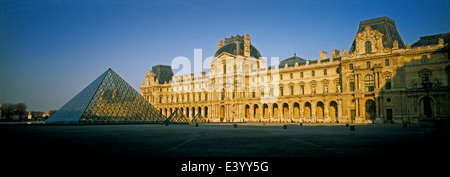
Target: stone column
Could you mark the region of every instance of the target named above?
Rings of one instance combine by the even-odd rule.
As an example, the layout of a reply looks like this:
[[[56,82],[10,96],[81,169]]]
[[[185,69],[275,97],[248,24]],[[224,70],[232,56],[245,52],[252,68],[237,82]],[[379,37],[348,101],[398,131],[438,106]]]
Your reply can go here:
[[[299,105],[299,121],[302,122],[303,122],[303,117],[304,119],[303,115],[303,111],[304,107],[303,109],[304,105],[301,104],[301,101],[298,101]]]
[[[338,110],[338,120],[341,121],[342,115],[342,109],[343,111],[342,107],[343,107],[342,103],[342,99],[339,99],[337,100],[338,102],[337,110],[338,108],[337,112]]]
[[[316,113],[316,109],[317,103],[313,104],[313,102],[309,102],[311,103],[311,118],[312,122],[316,122],[317,120]]]
[[[325,123],[327,121],[331,122],[329,114],[329,104],[328,102],[324,100],[324,119]]]

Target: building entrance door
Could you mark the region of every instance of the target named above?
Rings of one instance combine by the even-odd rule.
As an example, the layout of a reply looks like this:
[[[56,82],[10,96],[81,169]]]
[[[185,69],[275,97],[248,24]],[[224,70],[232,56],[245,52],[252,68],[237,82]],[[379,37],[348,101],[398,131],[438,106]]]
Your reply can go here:
[[[392,121],[392,109],[386,109],[386,116],[388,121]]]

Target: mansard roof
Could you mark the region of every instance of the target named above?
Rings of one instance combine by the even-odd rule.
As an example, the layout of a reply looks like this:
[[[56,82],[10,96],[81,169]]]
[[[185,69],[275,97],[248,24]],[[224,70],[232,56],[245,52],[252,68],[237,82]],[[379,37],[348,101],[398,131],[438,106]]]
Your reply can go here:
[[[359,28],[357,33],[364,31],[364,29],[368,26],[369,26],[373,29],[383,34],[382,41],[383,47],[388,48],[392,48],[395,40],[398,41],[399,48],[405,48],[405,45],[396,27],[396,26],[395,22],[387,17],[378,17],[380,18],[371,19],[363,21],[360,22]],[[354,40],[350,49],[349,53],[355,52],[356,48],[356,41]]]

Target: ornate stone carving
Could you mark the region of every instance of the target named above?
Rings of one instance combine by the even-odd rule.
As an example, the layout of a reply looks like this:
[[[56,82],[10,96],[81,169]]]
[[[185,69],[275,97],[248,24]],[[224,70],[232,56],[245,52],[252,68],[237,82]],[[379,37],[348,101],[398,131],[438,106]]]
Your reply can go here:
[[[355,39],[356,43],[356,54],[360,55],[362,54],[366,54],[366,42],[370,40],[371,46],[371,53],[375,53],[378,52],[383,51],[384,48],[382,44],[382,40],[383,34],[378,31],[373,29],[370,26],[366,26],[364,30],[356,35]]]
[[[393,49],[399,49],[399,45],[397,40],[395,40],[393,44]]]
[[[245,56],[249,57],[250,55],[250,36],[249,34],[245,34],[244,37],[244,56]]]

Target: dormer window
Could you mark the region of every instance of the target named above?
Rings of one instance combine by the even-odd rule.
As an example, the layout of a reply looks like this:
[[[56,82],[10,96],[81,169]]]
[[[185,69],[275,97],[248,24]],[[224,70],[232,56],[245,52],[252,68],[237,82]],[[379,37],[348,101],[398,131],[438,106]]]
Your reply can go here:
[[[366,41],[365,46],[365,50],[367,54],[372,52],[372,43],[370,41]]]

